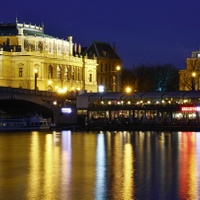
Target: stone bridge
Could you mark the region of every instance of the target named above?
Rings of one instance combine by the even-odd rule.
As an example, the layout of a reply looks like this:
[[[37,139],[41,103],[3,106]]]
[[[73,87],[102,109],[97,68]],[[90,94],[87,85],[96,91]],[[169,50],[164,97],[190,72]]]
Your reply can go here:
[[[72,92],[64,94],[59,94],[55,92],[44,91],[40,91],[24,89],[5,87],[0,87],[0,112],[1,116],[6,113],[12,115],[22,115],[31,113],[35,113],[42,114],[44,117],[51,118],[52,122],[59,124],[72,124],[76,123],[76,110],[75,105],[76,97],[76,93]],[[63,107],[69,107],[72,109],[72,113],[62,113],[61,111]]]

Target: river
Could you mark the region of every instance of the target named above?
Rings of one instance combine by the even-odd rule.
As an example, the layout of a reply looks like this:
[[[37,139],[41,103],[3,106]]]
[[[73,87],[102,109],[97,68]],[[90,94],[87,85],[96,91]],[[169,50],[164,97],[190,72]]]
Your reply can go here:
[[[196,132],[144,132],[140,131],[134,132],[95,132],[47,131],[45,132],[18,132],[0,133],[0,200],[6,200],[18,199],[23,200],[35,199],[42,200],[111,200],[140,200],[187,199],[200,199],[200,133]]]

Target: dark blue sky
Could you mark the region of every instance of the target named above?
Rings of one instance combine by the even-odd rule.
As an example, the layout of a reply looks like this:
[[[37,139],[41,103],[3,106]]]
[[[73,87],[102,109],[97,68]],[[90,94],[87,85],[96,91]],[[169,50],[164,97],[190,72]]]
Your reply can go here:
[[[14,22],[17,15],[18,21],[40,25],[44,23],[45,29],[45,33],[60,38],[66,38],[71,34],[73,37],[73,41],[79,43],[83,46],[88,46],[93,41],[107,42],[111,44],[115,41],[117,52],[123,61],[123,67],[129,68],[134,65],[145,64],[173,64],[176,68],[183,69],[186,67],[186,58],[191,56],[191,52],[199,50],[200,42],[200,0],[156,0],[125,0],[121,1],[111,0],[94,1],[72,0],[60,0],[54,1],[40,0],[30,0],[28,1],[20,0],[1,1],[0,21],[5,23],[10,22]]]

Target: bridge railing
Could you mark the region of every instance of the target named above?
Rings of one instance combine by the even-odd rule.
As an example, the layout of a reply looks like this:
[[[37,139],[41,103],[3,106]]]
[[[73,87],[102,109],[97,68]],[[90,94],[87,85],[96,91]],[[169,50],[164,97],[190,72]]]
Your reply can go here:
[[[22,95],[35,96],[42,97],[46,98],[46,97],[50,98],[61,99],[68,99],[75,100],[76,98],[76,92],[69,92],[65,94],[59,94],[56,92],[45,91],[37,90],[38,91],[28,89],[14,88],[8,87],[4,87],[0,86],[0,93],[5,93],[13,95],[17,95],[18,94]]]
[[[17,88],[5,87],[0,87],[0,93],[18,94],[31,95],[46,96],[51,97],[56,96],[56,93],[54,92],[45,91],[41,91],[37,90],[38,91],[26,89]]]

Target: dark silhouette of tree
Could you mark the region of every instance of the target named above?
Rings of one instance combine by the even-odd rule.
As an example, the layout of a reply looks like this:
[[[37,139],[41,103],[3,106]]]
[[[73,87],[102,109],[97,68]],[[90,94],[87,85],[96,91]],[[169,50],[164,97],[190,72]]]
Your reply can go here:
[[[130,69],[124,68],[121,73],[121,91],[124,91],[125,87],[129,86],[131,87],[133,91],[135,91],[137,87],[136,84],[136,78],[134,72],[134,65],[132,69]]]
[[[134,86],[134,90],[137,91],[169,91],[178,90],[179,88],[179,80],[178,71],[173,65],[169,64],[162,65],[156,64],[158,65],[141,65],[137,67],[133,67],[132,69],[123,69],[122,74],[122,85],[126,85],[127,83],[128,82]]]
[[[171,65],[167,64],[163,66],[156,66],[154,71],[155,71],[156,74],[155,79],[156,80],[155,85],[155,90],[158,91],[165,91],[174,90],[178,90],[178,71]]]

